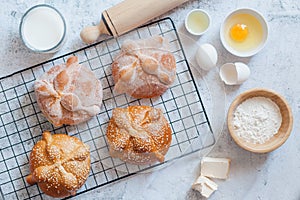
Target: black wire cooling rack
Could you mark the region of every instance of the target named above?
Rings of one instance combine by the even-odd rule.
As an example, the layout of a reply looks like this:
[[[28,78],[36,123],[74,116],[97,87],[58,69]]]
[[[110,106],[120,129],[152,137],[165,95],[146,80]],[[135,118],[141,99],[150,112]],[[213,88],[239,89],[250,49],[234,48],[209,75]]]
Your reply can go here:
[[[173,22],[169,17],[141,27],[118,38],[111,38],[65,55],[31,67],[0,79],[0,164],[0,182],[1,194],[4,199],[45,199],[50,198],[41,192],[37,185],[29,186],[24,179],[29,173],[29,156],[32,148],[37,141],[41,139],[41,132],[48,130],[53,133],[64,133],[77,137],[90,146],[91,154],[91,172],[85,184],[76,194],[83,193],[138,173],[163,166],[167,163],[196,151],[207,148],[215,143],[215,139],[195,81],[188,64],[183,49]],[[54,66],[65,62],[70,55],[74,55],[78,57],[81,64],[91,69],[102,82],[104,95],[102,108],[99,114],[87,122],[74,126],[65,126],[58,128],[53,127],[42,114],[37,104],[33,87],[35,79]],[[113,94],[114,85],[111,73],[111,62],[120,50],[120,44],[127,39],[147,38],[153,35],[160,35],[167,38],[170,42],[170,51],[174,53],[177,65],[177,77],[173,85],[161,97],[150,99],[134,99],[124,94],[118,95]],[[164,163],[143,166],[131,165],[110,157],[105,136],[106,128],[113,109],[117,107],[125,107],[129,105],[138,105],[140,104],[153,106],[162,109],[172,128],[172,142]],[[196,140],[200,141],[196,145],[190,146]]]

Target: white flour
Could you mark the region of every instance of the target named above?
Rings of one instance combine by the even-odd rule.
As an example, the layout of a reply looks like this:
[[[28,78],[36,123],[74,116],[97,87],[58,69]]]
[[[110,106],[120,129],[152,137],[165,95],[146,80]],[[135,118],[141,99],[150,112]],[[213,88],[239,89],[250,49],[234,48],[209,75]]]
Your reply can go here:
[[[280,111],[278,107],[274,102],[267,98],[263,97],[255,97],[248,99],[239,105],[235,111],[233,119],[234,130],[237,135],[245,140],[245,141],[250,142],[255,144],[260,143],[260,144],[264,143],[270,139],[270,138],[276,134],[281,125],[282,117]]]

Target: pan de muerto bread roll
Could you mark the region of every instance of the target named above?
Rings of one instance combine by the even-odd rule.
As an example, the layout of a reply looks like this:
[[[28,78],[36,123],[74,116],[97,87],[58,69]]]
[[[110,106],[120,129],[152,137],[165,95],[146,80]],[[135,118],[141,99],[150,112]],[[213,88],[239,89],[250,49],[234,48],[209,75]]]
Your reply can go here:
[[[115,84],[114,91],[117,93],[126,93],[136,98],[151,98],[163,94],[175,80],[176,74],[176,64],[174,56],[169,50],[169,44],[168,40],[160,36],[154,36],[148,39],[132,40],[128,40],[124,42],[121,48],[120,54],[117,56],[112,64],[112,73]]]
[[[89,174],[90,168],[90,154],[89,147],[78,139],[79,138],[69,136],[64,134],[56,134],[52,135],[48,132],[44,132],[42,139],[35,144],[30,155],[30,170],[31,174],[25,179],[29,184],[33,184],[37,183],[42,191],[46,194],[57,198],[61,198],[76,194],[76,192],[85,182]]]
[[[162,110],[148,106],[130,106],[126,108],[117,108],[113,110],[112,117],[109,122],[106,134],[108,140],[109,150],[112,157],[117,157],[126,162],[133,164],[143,165],[144,164],[150,164],[158,161],[163,163],[164,157],[168,150],[172,139],[170,125],[163,115]]]
[[[55,126],[60,126],[64,124],[71,125],[77,124],[87,120],[99,113],[103,95],[102,85],[91,70],[79,64],[77,57],[73,56],[67,60],[66,64],[55,66],[39,78],[35,83],[35,92],[38,104],[45,117]]]

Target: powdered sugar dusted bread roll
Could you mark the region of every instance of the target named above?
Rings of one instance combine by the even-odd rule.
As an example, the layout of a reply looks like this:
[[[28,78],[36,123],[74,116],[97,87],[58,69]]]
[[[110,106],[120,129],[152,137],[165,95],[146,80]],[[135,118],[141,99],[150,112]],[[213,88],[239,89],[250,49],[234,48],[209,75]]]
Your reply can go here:
[[[113,114],[108,126],[106,134],[108,140],[109,150],[112,157],[117,157],[126,162],[140,165],[153,163],[158,161],[163,163],[164,157],[168,150],[172,139],[170,125],[163,115],[162,110],[148,106],[130,106],[126,108],[116,108],[113,110]]]
[[[90,154],[89,147],[78,139],[79,138],[69,136],[64,134],[56,134],[52,135],[48,132],[44,132],[42,139],[35,144],[30,155],[30,175],[26,176],[26,180],[29,184],[33,184],[37,183],[42,191],[46,194],[57,198],[61,198],[76,194],[76,192],[85,182],[89,174],[90,168]]]
[[[169,50],[169,44],[168,40],[160,36],[155,36],[147,39],[133,40],[128,40],[123,43],[120,54],[117,56],[112,64],[112,73],[115,84],[114,91],[117,93],[126,93],[136,98],[151,98],[163,94],[174,81],[176,76],[176,64],[174,56]]]
[[[68,59],[66,63],[53,67],[47,72],[35,81],[35,92],[38,104],[45,117],[55,126],[60,126],[64,124],[71,125],[77,124],[87,120],[99,113],[102,102],[103,91],[101,83],[91,70],[79,64],[77,57],[73,56]]]

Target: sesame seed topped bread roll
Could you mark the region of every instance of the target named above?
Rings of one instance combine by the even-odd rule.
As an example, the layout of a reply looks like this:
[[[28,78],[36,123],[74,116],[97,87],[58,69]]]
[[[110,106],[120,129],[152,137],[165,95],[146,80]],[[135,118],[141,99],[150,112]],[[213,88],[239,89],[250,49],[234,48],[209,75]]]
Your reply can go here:
[[[115,84],[114,91],[117,93],[126,93],[136,98],[151,98],[163,94],[175,80],[176,74],[176,64],[174,56],[169,50],[169,43],[167,39],[160,36],[154,36],[147,39],[133,40],[126,40],[122,45],[120,53],[115,59],[112,65],[112,73]]]
[[[53,67],[47,72],[35,81],[35,92],[38,104],[45,117],[55,126],[60,126],[64,124],[69,125],[78,124],[89,119],[99,113],[102,102],[103,92],[101,83],[91,70],[79,64],[77,57],[73,56],[68,59],[66,63]]]
[[[162,110],[148,106],[130,106],[126,108],[114,108],[112,117],[109,122],[106,134],[108,140],[109,150],[112,157],[117,157],[126,162],[133,164],[141,165],[150,164],[156,162],[164,162],[164,157],[168,150],[172,139],[170,125],[163,115]]]
[[[79,138],[69,136],[64,134],[56,134],[52,135],[48,132],[44,132],[42,139],[35,144],[30,155],[30,170],[31,174],[26,177],[26,181],[30,184],[34,184],[37,183],[42,191],[46,194],[53,197],[60,198],[66,197],[71,195],[75,195],[77,190],[84,184],[89,174],[90,168],[90,154],[89,147],[78,139]]]

